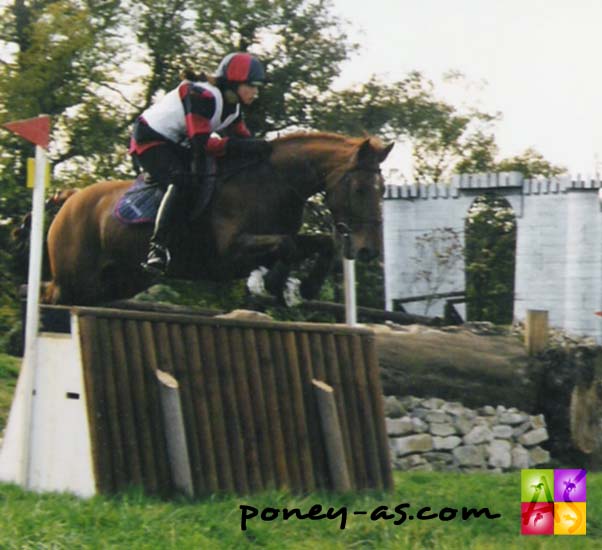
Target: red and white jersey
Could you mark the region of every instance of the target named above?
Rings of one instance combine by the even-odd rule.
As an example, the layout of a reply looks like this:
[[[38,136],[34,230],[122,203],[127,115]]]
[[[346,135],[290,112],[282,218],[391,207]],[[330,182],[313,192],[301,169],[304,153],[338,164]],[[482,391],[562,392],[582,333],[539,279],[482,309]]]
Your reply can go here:
[[[190,139],[197,135],[206,136],[205,148],[208,153],[218,156],[224,154],[227,138],[216,137],[211,135],[231,126],[234,134],[241,137],[247,137],[251,135],[242,118],[239,104],[230,107],[225,114],[224,100],[220,89],[207,82],[192,82],[185,80],[156,103],[144,111],[140,118],[142,122],[159,135],[170,141],[186,147],[190,145]],[[134,136],[129,151],[139,153],[159,143],[155,135],[146,139],[143,131],[140,135]]]
[[[236,110],[222,121],[223,103],[223,97],[221,91],[216,87],[206,82],[192,82],[184,81],[176,88],[168,93],[158,102],[143,112],[142,116],[149,126],[172,141],[180,143],[198,133],[212,133],[227,127],[240,116],[240,105],[236,105]],[[195,109],[195,103],[208,103],[213,105],[213,113],[207,112],[208,108]],[[190,108],[186,109],[185,105],[191,93],[200,96],[200,101],[190,101]]]

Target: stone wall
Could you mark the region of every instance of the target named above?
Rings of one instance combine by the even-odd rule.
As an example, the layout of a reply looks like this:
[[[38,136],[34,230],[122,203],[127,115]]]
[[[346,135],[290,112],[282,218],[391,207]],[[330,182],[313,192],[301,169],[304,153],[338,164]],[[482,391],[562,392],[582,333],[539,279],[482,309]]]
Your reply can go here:
[[[514,408],[486,406],[477,410],[469,409],[456,402],[448,402],[438,398],[422,399],[410,396],[401,398],[390,396],[385,398],[385,414],[393,465],[395,469],[408,470],[471,472],[478,471],[499,472],[529,468],[547,463],[550,459],[550,453],[539,445],[549,440],[544,415],[529,415]]]
[[[602,309],[602,230],[602,212],[599,198],[600,180],[572,180],[569,176],[547,180],[525,180],[517,173],[456,176],[450,183],[426,185],[387,185],[383,213],[384,219],[385,292],[388,309],[394,299],[426,294],[430,291],[417,276],[417,271],[426,269],[415,261],[418,253],[417,238],[436,229],[451,228],[458,232],[464,245],[464,220],[475,198],[487,192],[493,192],[509,201],[516,217],[517,231],[514,314],[516,319],[523,320],[528,309],[548,309],[550,325],[576,334],[594,337],[598,343],[602,343],[602,319],[594,314]],[[440,293],[465,290],[464,264],[460,262],[445,278],[436,291]],[[407,304],[408,313],[442,315],[445,301],[438,301],[426,312],[424,302]]]

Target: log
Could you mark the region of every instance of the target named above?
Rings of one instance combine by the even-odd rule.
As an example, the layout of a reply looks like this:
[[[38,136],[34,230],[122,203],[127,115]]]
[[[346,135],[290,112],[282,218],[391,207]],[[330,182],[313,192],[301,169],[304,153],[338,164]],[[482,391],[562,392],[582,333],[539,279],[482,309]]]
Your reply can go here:
[[[534,355],[543,351],[546,345],[548,337],[548,312],[544,310],[528,310],[527,312],[525,324],[525,344],[529,355]]]
[[[219,370],[217,366],[217,350],[213,328],[203,325],[200,329],[200,338],[203,354],[202,378],[205,386],[210,419],[212,423],[214,441],[215,459],[220,489],[229,493],[233,493],[235,489],[235,476],[226,438],[226,415],[222,397],[220,391]]]
[[[185,306],[163,302],[155,302],[132,299],[124,299],[122,300],[116,300],[103,304],[102,307],[113,308],[127,310],[166,313],[171,313],[202,316],[207,317],[211,317],[225,313],[221,310]]]
[[[400,312],[389,311],[359,306],[357,309],[357,317],[360,322],[379,322],[390,321],[404,325],[418,323],[429,326],[440,326],[444,323],[440,317],[434,317],[434,318]],[[342,323],[345,318],[345,304],[324,301],[308,300],[295,307],[305,312],[322,312],[332,314]],[[252,296],[248,298],[248,305],[249,309],[271,307],[282,305],[274,297],[268,296]]]
[[[161,370],[157,370],[157,376],[161,405],[163,413],[170,467],[175,488],[189,497],[194,496],[194,490],[185,429],[178,383],[171,375]]]
[[[345,448],[335,400],[333,388],[327,384],[314,378],[312,381],[315,391],[315,396],[317,401],[321,424],[324,436],[324,441],[328,462],[329,470],[334,490],[338,492],[346,492],[352,489],[350,477],[345,456]]]
[[[516,407],[527,412],[542,412],[529,409],[537,408],[537,381],[530,376],[529,357],[520,339],[512,335],[480,335],[461,328],[450,328],[442,330],[416,326],[404,331],[391,330],[386,327],[376,327],[376,342],[384,394],[401,396],[412,395],[419,397],[438,397],[452,401],[459,401],[469,407],[500,404],[509,407]]]

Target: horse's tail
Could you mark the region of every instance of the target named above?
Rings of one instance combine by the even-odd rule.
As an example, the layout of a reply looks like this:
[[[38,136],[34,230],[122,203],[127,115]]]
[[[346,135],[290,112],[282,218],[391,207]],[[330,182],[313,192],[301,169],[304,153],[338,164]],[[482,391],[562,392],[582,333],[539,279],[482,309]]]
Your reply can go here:
[[[32,213],[28,212],[21,218],[19,226],[14,229],[11,233],[12,248],[16,274],[25,281],[27,279],[30,241],[31,231],[31,221]],[[76,188],[71,188],[57,191],[45,201],[45,224],[48,225],[54,218],[64,203],[74,194],[79,190]],[[43,263],[43,279],[49,276],[48,262],[46,250],[44,250]]]

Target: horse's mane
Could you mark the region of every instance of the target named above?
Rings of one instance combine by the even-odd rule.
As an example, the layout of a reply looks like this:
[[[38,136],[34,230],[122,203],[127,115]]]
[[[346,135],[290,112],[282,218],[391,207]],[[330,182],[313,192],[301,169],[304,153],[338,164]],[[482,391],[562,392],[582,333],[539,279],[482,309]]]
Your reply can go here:
[[[318,153],[322,152],[327,153],[331,156],[334,164],[347,160],[354,151],[365,141],[369,139],[372,145],[376,150],[385,147],[379,137],[366,135],[362,137],[353,137],[330,132],[309,132],[299,131],[276,138],[273,142],[274,146],[283,145],[298,145]]]
[[[331,132],[313,132],[300,131],[288,134],[279,137],[274,140],[274,143],[286,143],[292,141],[310,141],[316,143],[316,146],[323,145],[321,146],[328,147],[334,144],[354,146],[358,145],[367,139],[374,139],[380,141],[379,139],[370,136],[358,137],[353,137]]]

